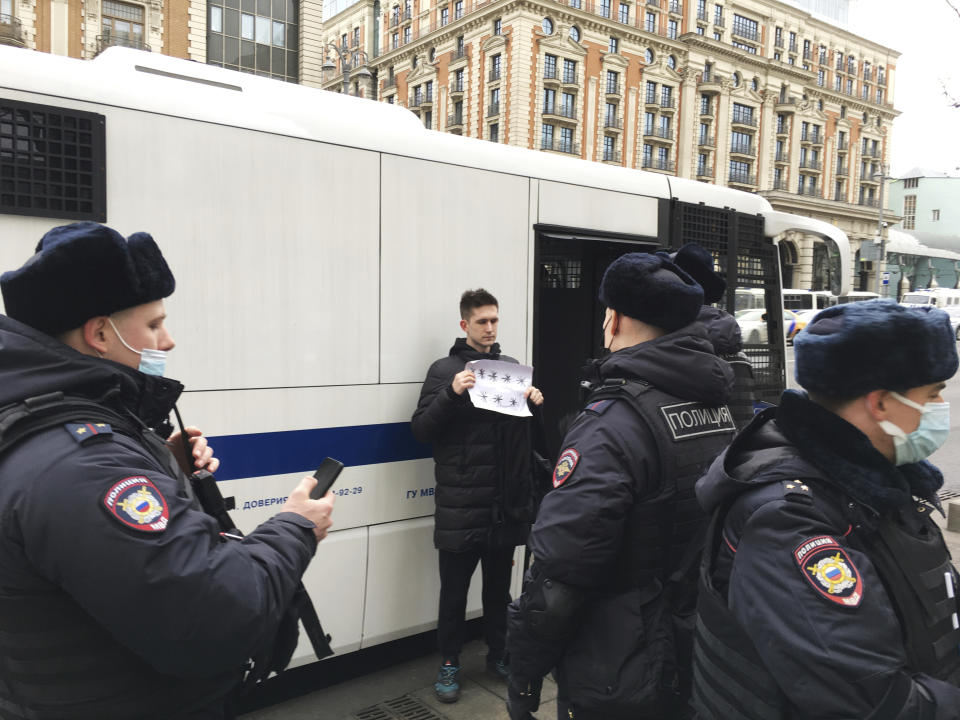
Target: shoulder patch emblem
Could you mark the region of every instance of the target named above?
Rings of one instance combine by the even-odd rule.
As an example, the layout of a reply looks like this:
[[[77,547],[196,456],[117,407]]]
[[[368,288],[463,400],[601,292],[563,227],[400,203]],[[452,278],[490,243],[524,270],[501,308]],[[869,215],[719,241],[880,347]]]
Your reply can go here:
[[[65,423],[64,428],[79,445],[91,439],[100,436],[112,436],[113,432],[111,426],[105,423]]]
[[[831,536],[818,536],[805,541],[793,551],[795,559],[801,571],[814,589],[823,597],[830,601],[846,607],[858,607],[863,599],[862,578],[845,550]]]
[[[110,515],[126,526],[144,532],[162,532],[166,529],[169,518],[169,510],[165,499],[157,488],[148,478],[141,476],[129,476],[113,484],[105,494],[102,501],[105,508]]]
[[[736,433],[736,427],[728,407],[724,405],[712,407],[696,402],[687,402],[660,407],[668,429],[674,441],[678,441],[715,434],[728,433]]]
[[[554,489],[563,484],[572,474],[580,458],[580,453],[571,447],[562,452],[554,469],[552,480]]]

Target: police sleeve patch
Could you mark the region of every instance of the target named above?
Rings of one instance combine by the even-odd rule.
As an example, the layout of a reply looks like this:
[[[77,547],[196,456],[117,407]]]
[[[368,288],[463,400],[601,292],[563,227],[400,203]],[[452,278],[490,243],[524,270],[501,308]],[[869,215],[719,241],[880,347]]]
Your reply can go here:
[[[552,480],[554,489],[563,484],[572,474],[580,459],[580,453],[572,448],[568,448],[561,453],[554,470]]]
[[[804,541],[794,552],[794,557],[803,575],[820,596],[839,605],[849,607],[858,607],[863,599],[862,577],[844,549],[831,536],[818,536]]]
[[[169,509],[165,499],[157,488],[148,478],[141,476],[129,476],[115,483],[109,488],[102,500],[104,507],[111,516],[126,526],[139,531],[158,533],[166,529],[169,519]]]

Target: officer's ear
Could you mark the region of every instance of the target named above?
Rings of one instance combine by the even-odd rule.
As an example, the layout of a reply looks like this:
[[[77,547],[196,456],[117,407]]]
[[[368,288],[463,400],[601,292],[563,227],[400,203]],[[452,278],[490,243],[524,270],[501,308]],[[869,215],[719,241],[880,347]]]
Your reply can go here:
[[[863,397],[867,411],[873,420],[877,422],[887,419],[888,416],[887,405],[890,401],[889,392],[890,391],[880,389],[869,392]]]
[[[84,343],[97,354],[102,357],[106,354],[108,348],[106,328],[108,323],[108,318],[105,316],[99,316],[88,319],[81,328],[82,336]]]

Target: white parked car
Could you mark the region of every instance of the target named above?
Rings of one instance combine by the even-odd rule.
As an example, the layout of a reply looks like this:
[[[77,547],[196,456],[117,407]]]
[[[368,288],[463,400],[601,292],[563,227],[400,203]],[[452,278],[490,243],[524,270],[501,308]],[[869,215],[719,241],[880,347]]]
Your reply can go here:
[[[950,306],[942,308],[950,317],[951,326],[956,338],[960,341],[960,306]]]
[[[735,312],[735,318],[740,326],[743,342],[747,344],[768,344],[768,331],[765,316],[767,311],[763,309],[745,309]],[[798,329],[797,317],[792,311],[784,310],[783,315],[784,332],[787,340],[791,341]]]

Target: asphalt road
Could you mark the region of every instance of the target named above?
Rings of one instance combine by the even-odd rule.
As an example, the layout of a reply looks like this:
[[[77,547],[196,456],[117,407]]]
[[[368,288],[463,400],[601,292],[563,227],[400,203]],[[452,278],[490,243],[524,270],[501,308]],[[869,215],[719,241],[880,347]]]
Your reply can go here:
[[[930,461],[942,470],[945,480],[943,491],[953,491],[960,494],[960,372],[955,378],[948,382],[947,387],[943,394],[944,399],[951,404],[951,433],[945,445],[930,457]],[[787,374],[788,387],[796,388],[793,372],[793,348],[788,346]]]

